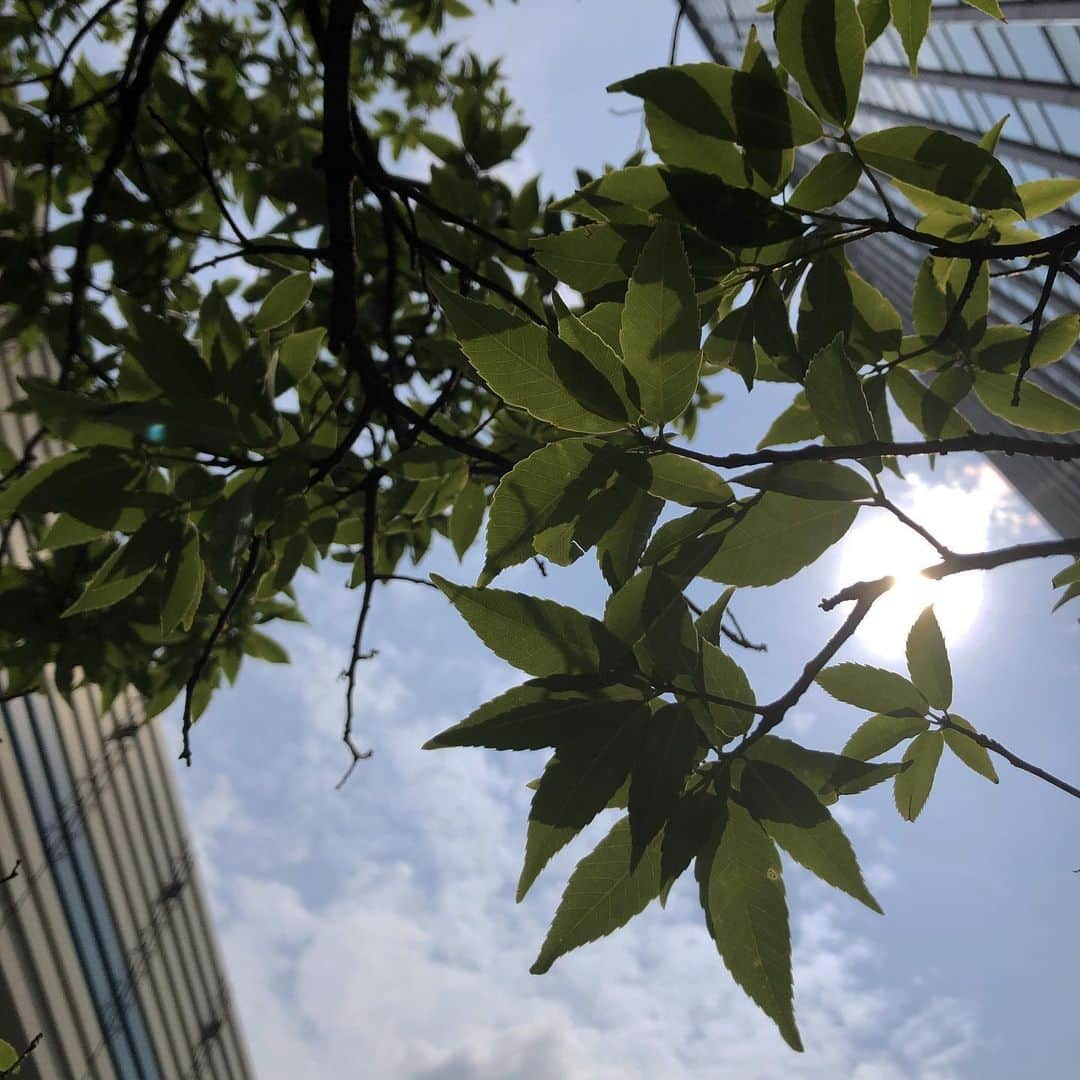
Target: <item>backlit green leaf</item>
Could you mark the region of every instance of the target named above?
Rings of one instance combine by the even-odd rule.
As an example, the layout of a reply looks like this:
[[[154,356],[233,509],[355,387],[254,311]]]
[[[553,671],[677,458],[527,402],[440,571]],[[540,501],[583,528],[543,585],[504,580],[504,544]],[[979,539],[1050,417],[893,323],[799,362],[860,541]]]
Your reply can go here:
[[[876,432],[859,378],[851,367],[841,340],[837,337],[813,358],[808,368],[805,381],[806,394],[812,409],[827,439],[837,445],[873,442],[876,438]]]
[[[864,882],[855,854],[844,832],[811,788],[787,770],[765,762],[755,762],[748,765],[740,782],[740,798],[774,841],[795,860],[826,882],[847,893],[879,914],[881,909]]]
[[[579,862],[568,883],[548,934],[537,959],[530,970],[534,974],[544,974],[559,957],[572,949],[610,934],[643,910],[661,891],[661,836],[655,837],[635,864],[628,817],[623,817],[611,830],[594,851]]]
[[[932,606],[925,609],[912,626],[907,639],[906,652],[908,666],[912,681],[925,696],[930,705],[942,710],[947,709],[951,703],[953,690],[951,669],[944,639]]]
[[[641,750],[632,770],[628,804],[632,842],[632,865],[636,863],[647,847],[664,827],[679,798],[688,774],[697,763],[700,733],[688,709],[680,704],[668,704],[659,709],[648,718]]]
[[[737,983],[776,1024],[788,1045],[799,1052],[803,1049],[793,1013],[790,930],[779,856],[773,843],[758,822],[739,803],[729,801],[725,820],[717,825],[713,840],[697,859],[696,874],[707,925],[723,961]]]
[[[816,680],[830,695],[839,700],[874,713],[923,716],[927,709],[927,703],[922,693],[904,677],[890,671],[861,663],[846,662],[831,666],[820,672]]]
[[[913,737],[927,730],[929,722],[923,717],[899,717],[880,714],[870,718],[857,728],[845,745],[842,752],[845,756],[868,761],[890,750],[900,742]]]
[[[729,584],[758,586],[770,585],[790,577],[813,562],[847,532],[857,515],[858,507],[848,502],[811,501],[768,491],[742,518],[726,532],[720,550],[701,573],[703,577]]]
[[[909,60],[910,73],[914,76],[917,72],[919,50],[929,27],[931,0],[890,0],[892,20],[896,27]]]
[[[696,388],[701,364],[700,332],[694,288],[678,228],[670,223],[661,223],[645,246],[633,271],[623,311],[620,337],[624,362],[637,384],[643,413],[652,423],[663,424],[682,414]]]
[[[925,732],[917,736],[908,747],[903,759],[910,766],[897,775],[894,785],[894,800],[901,817],[908,821],[915,821],[923,808],[930,793],[944,744],[942,733],[936,730]]]
[[[630,276],[650,233],[649,228],[605,225],[587,225],[552,236],[543,237],[530,241],[536,260],[559,279],[586,294],[613,282],[624,281]]]
[[[859,97],[866,48],[864,30],[858,15],[855,0],[784,0],[774,15],[775,39],[780,61],[798,82],[807,101],[818,115],[846,128],[854,117]]]
[[[625,667],[628,661],[626,651],[601,623],[573,609],[554,602],[514,592],[457,585],[433,573],[432,579],[486,645],[500,657],[521,670],[538,677],[560,674],[594,673]]]
[[[675,454],[658,454],[649,459],[652,478],[649,491],[661,498],[687,507],[707,507],[724,505],[732,500],[733,496],[730,488],[718,473],[701,463]]]
[[[832,152],[823,156],[798,183],[788,201],[788,205],[796,210],[819,211],[837,204],[854,190],[862,174],[859,164],[849,153]]]
[[[550,858],[593,820],[626,781],[640,747],[648,709],[643,704],[631,715],[624,716],[619,723],[592,724],[570,743],[560,747],[541,777],[531,804],[524,862],[517,889],[517,901],[521,901]]]
[[[992,155],[975,144],[945,132],[915,125],[910,125],[881,130],[863,136],[856,141],[856,149],[867,164],[891,177],[971,206],[992,210],[1011,209],[1023,215],[1023,204],[1006,169]]]
[[[774,491],[803,498],[829,501],[873,499],[874,490],[865,478],[851,469],[836,463],[806,461],[769,466],[733,477],[732,482],[760,490]]]
[[[547,329],[518,317],[505,310],[460,296],[437,282],[431,284],[467,357],[488,385],[508,402],[525,409],[538,418],[572,431],[611,432],[626,424],[627,417],[613,386],[581,356]]]
[[[1019,405],[1013,406],[1012,401],[1016,378],[1010,374],[994,374],[980,370],[975,376],[974,390],[981,403],[992,413],[1019,427],[1038,432],[1065,434],[1080,430],[1080,408],[1070,402],[1049,393],[1027,380],[1022,385]]]
[[[943,729],[944,742],[957,757],[968,767],[993,783],[998,783],[999,779],[989,753],[984,747],[964,733],[966,731],[975,733],[974,727],[962,717],[949,713],[949,725]]]
[[[258,332],[269,330],[287,322],[299,313],[312,293],[313,281],[307,273],[295,273],[284,278],[273,286],[267,294],[252,321],[253,329]]]
[[[527,750],[558,746],[586,732],[590,725],[610,725],[619,723],[624,717],[635,715],[642,702],[641,693],[622,685],[605,685],[593,679],[576,676],[552,676],[542,679],[533,679],[502,694],[473,711],[467,718],[430,739],[423,749],[463,746],[485,747],[498,750]]]
[[[644,99],[673,127],[678,127],[697,135],[763,149],[783,149],[814,141],[821,136],[820,123],[807,108],[771,81],[714,63],[697,63],[653,69],[610,85],[609,92],[622,91]],[[657,153],[664,157],[663,147],[655,144],[656,130],[650,125]]]
[[[486,505],[486,500],[483,488],[480,484],[470,482],[462,490],[455,500],[452,508],[450,522],[450,538],[459,561],[463,558],[475,539],[481,525]]]

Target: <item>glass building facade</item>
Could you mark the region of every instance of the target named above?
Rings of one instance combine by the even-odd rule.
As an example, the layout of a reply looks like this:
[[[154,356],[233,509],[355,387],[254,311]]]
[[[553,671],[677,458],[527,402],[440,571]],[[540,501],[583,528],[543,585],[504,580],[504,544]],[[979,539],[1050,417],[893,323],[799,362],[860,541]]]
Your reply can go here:
[[[891,25],[868,51],[856,132],[860,134],[883,127],[914,123],[936,127],[975,141],[1004,116],[1009,115],[997,152],[1017,183],[1047,177],[1080,177],[1080,2],[1076,0],[1003,0],[1001,7],[1008,21],[999,23],[960,0],[934,0],[932,24],[920,53],[918,78],[912,80],[898,34]],[[995,456],[991,459],[1055,530],[1066,535],[1080,534],[1080,464]],[[772,16],[758,12],[759,0],[686,0],[686,15],[709,53],[720,62],[737,66],[751,25],[756,25],[766,48],[772,49]],[[910,311],[911,292],[923,252],[895,237],[883,235],[848,248],[852,263],[894,303],[905,319]],[[991,320],[1020,322],[1034,310],[1042,284],[1041,272],[994,280]],[[1080,357],[1076,349],[1061,363],[1032,373],[1031,378],[1059,396],[1080,404]],[[1080,309],[1080,285],[1060,274],[1045,319]],[[960,407],[977,431],[1009,432],[1009,425],[985,412],[972,397]],[[861,185],[841,206],[855,214],[880,215],[880,205],[867,186]],[[1042,231],[1055,231],[1080,222],[1076,209],[1069,204],[1032,224]],[[810,153],[800,154],[800,172],[814,163]]]
[[[92,688],[78,689],[65,701],[43,671],[40,692],[3,702],[4,678],[0,668],[0,880],[0,953],[0,1036],[21,1052],[39,1032],[43,1037],[19,1072],[28,1080],[247,1080],[253,1074],[227,987],[168,761],[155,723],[142,723],[141,702],[133,691],[104,710]],[[47,357],[0,349],[0,438],[18,454],[29,436],[28,419],[2,411],[17,395],[18,373],[48,374]],[[11,556],[25,559],[25,542],[16,526]],[[59,448],[39,447],[45,455]]]

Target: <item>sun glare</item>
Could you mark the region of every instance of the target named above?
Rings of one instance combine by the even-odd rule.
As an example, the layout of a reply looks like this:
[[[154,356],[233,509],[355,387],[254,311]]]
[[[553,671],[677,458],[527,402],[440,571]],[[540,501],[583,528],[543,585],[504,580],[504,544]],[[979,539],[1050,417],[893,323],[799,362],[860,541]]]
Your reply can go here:
[[[939,560],[933,548],[885,511],[865,512],[843,544],[839,567],[840,585],[892,574],[897,582],[875,605],[856,633],[863,645],[883,658],[902,658],[909,629],[921,611],[932,603],[945,637],[951,645],[962,639],[973,627],[983,600],[983,574],[969,573],[934,582],[922,576],[919,570]],[[959,552],[983,550],[987,545],[992,517],[1009,490],[999,476],[984,466],[969,487],[924,483],[915,478],[905,493],[903,509],[942,543]]]

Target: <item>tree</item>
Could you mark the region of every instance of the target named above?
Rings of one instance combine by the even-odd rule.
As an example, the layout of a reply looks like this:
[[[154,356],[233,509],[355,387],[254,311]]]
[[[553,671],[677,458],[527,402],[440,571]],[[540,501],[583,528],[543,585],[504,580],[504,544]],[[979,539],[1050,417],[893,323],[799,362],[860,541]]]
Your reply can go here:
[[[88,14],[80,4],[27,5],[4,19],[4,154],[15,170],[3,219],[5,336],[19,354],[44,346],[56,360],[53,377],[20,374],[22,412],[35,433],[0,462],[0,644],[7,697],[32,692],[49,664],[61,693],[85,680],[109,698],[133,683],[156,713],[182,699],[182,758],[191,764],[193,726],[223,679],[234,680],[243,656],[286,661],[265,624],[299,617],[291,584],[298,569],[329,558],[349,564],[358,599],[343,730],[351,771],[367,755],[354,736],[352,696],[379,586],[430,582],[408,571],[441,535],[463,555],[487,518],[484,572],[475,586],[434,579],[475,633],[529,678],[427,744],[554,751],[532,799],[521,895],[553,855],[608,806],[628,811],[575,870],[533,971],[626,923],[694,864],[708,931],[734,978],[800,1049],[792,1002],[790,939],[779,851],[878,911],[829,804],[890,780],[901,817],[918,817],[945,749],[993,781],[993,754],[1079,798],[1077,788],[1021,758],[953,712],[949,659],[932,608],[910,628],[907,675],[833,660],[893,580],[856,581],[821,604],[849,614],[790,685],[760,699],[732,653],[748,644],[728,618],[734,589],[778,585],[837,544],[864,508],[892,514],[937,549],[931,579],[1080,551],[1080,537],[961,555],[948,549],[889,499],[880,478],[909,459],[947,452],[1025,453],[1052,461],[1080,458],[1076,444],[1040,437],[1080,430],[1080,410],[1028,381],[1029,370],[1060,361],[1078,340],[1080,315],[1043,320],[1058,275],[1074,276],[1080,227],[1049,234],[1026,224],[1080,192],[1078,180],[1015,183],[994,155],[1000,124],[978,144],[912,125],[853,135],[866,44],[888,24],[887,6],[846,0],[780,0],[772,14],[781,70],[751,34],[740,69],[705,63],[654,68],[611,87],[641,99],[657,165],[637,155],[558,202],[541,202],[536,180],[514,193],[496,173],[526,135],[494,67],[447,43],[447,21],[467,12],[456,0],[256,2],[250,15],[216,14],[186,3],[107,0]],[[690,448],[697,415],[719,403],[712,377],[724,371],[797,390],[758,449]],[[611,594],[602,618],[491,585],[502,570],[532,558],[566,566],[593,550]],[[847,248],[886,233],[927,252],[913,290],[913,330],[847,259]],[[813,683],[869,715],[838,755],[785,739],[783,721]],[[1002,270],[1045,275],[1030,326],[988,324],[992,278]],[[956,407],[969,393],[1024,432],[1010,437],[972,432]],[[423,147],[435,162],[425,182],[394,172],[394,159]],[[877,193],[880,216],[850,217],[842,201],[860,183]],[[916,443],[893,439],[890,401],[923,433]],[[1080,593],[1080,560],[1056,576],[1063,602]],[[701,580],[728,587],[704,609],[687,597]],[[903,28],[913,65],[930,11]],[[795,184],[796,149],[824,151]],[[458,139],[437,132],[442,109],[453,111]],[[905,743],[901,761],[874,760]]]

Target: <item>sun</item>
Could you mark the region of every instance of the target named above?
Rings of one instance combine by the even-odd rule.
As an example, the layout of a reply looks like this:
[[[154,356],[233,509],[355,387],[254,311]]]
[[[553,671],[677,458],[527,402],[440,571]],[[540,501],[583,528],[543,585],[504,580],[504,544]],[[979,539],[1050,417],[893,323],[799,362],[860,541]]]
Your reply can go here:
[[[872,513],[867,510],[842,544],[839,566],[839,586],[892,574],[897,582],[874,606],[855,636],[866,648],[885,659],[903,658],[907,634],[918,615],[932,603],[946,640],[952,645],[964,638],[974,625],[983,602],[984,575],[977,573],[961,574],[938,581],[928,580],[919,570],[940,560],[933,547],[882,509]],[[942,543],[959,552],[982,550],[986,546],[992,518],[1007,488],[997,474],[984,466],[972,487],[920,482],[916,476],[905,493],[904,510]]]

